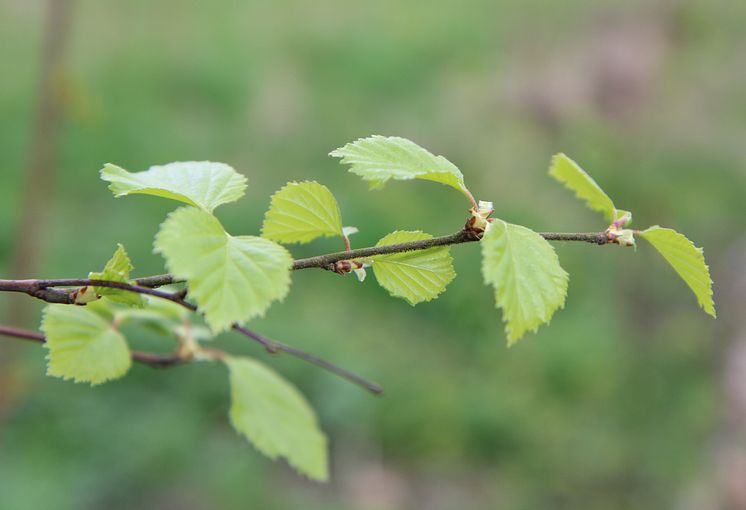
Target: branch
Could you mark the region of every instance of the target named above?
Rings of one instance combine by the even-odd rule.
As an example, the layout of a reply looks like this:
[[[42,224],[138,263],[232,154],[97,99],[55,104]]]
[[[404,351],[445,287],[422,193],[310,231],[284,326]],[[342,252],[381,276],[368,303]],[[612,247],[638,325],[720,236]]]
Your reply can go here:
[[[75,304],[73,292],[55,289],[55,287],[76,287],[93,286],[114,288],[127,291],[150,295],[175,302],[195,312],[197,308],[190,303],[186,302],[180,294],[160,291],[154,288],[185,281],[166,274],[137,278],[134,284],[112,281],[89,279],[54,279],[0,280],[0,292],[21,292],[50,303]],[[398,244],[361,248],[347,251],[343,251],[296,260],[293,263],[293,270],[312,268],[330,269],[337,261],[367,258],[378,255],[423,250],[434,247],[460,244],[480,241],[481,237],[468,230],[462,230],[454,234]],[[538,234],[550,241],[570,241],[583,242],[600,245],[611,243],[606,232],[576,233],[542,232]]]
[[[434,247],[458,244],[480,240],[473,233],[465,230],[458,231],[460,232],[445,236],[435,237],[428,239],[396,244],[355,249],[301,259],[295,260],[293,264],[293,269],[297,270],[311,268],[322,268],[327,269],[335,263],[344,260],[350,260],[364,258],[368,258],[377,255],[422,250]]]
[[[161,368],[183,364],[191,361],[191,358],[177,354],[162,354],[140,351],[132,351],[131,356],[133,361],[147,365],[152,367]],[[18,328],[0,325],[0,335],[8,337],[22,339],[41,343],[45,343],[46,339],[41,333]]]
[[[173,293],[162,291],[139,285],[134,285],[123,282],[89,279],[58,279],[56,280],[0,280],[0,291],[22,292],[50,303],[75,304],[74,293],[64,290],[59,290],[51,287],[79,287],[92,286],[112,288],[149,295],[168,300],[196,312],[198,307],[185,300],[185,293],[180,291]],[[383,393],[383,388],[345,369],[311,354],[285,344],[271,340],[238,324],[233,324],[232,329],[260,344],[269,352],[273,354],[283,352],[325,369],[362,387],[372,393],[378,395]],[[160,275],[152,277],[144,278],[136,281],[152,284],[163,284],[168,281],[173,281],[169,275]],[[161,359],[150,356],[151,364],[169,365],[173,363],[170,358]]]
[[[186,281],[182,279],[177,279],[173,278],[170,274],[163,274],[161,275],[157,275],[146,277],[139,278],[135,280],[136,284],[140,286],[145,287],[155,288],[171,284],[178,283],[182,283]]]
[[[25,293],[31,296],[51,303],[76,304],[74,292],[55,289],[55,287],[84,287],[91,286],[113,288],[152,296],[172,301],[196,312],[196,307],[190,303],[186,302],[179,293],[170,293],[151,288],[154,284],[163,285],[176,281],[169,275],[160,275],[144,278],[136,281],[143,281],[151,286],[136,285],[123,282],[92,279],[54,279],[0,280],[0,291]]]
[[[347,380],[364,388],[374,394],[379,395],[383,393],[383,388],[377,384],[368,381],[359,376],[354,373],[333,364],[312,354],[300,350],[286,344],[269,339],[257,333],[235,323],[232,328],[239,332],[263,345],[268,352],[284,352],[331,372]]]
[[[360,386],[374,394],[379,395],[383,393],[383,388],[349,371],[311,354],[280,342],[274,341],[234,323],[233,329],[263,345],[267,351],[273,353],[284,352],[327,370]],[[192,356],[181,355],[177,352],[172,354],[160,354],[142,351],[131,351],[133,361],[158,368],[163,368],[187,363],[192,361]],[[41,333],[8,326],[0,325],[0,335],[15,338],[43,343],[47,340]],[[210,349],[214,358],[219,358],[223,353],[214,349]]]
[[[454,234],[427,239],[396,244],[363,248],[300,259],[294,261],[293,270],[312,268],[322,268],[327,269],[333,264],[340,261],[367,258],[378,255],[420,250],[441,246],[453,245],[480,241],[481,237],[468,230],[462,230]],[[607,244],[609,241],[606,232],[584,233],[562,233],[547,232],[538,234],[550,241],[580,241],[600,245]]]
[[[85,287],[89,286],[113,288],[136,293],[149,295],[174,302],[194,312],[198,311],[195,305],[185,300],[186,293],[182,291],[171,293],[154,288],[184,281],[173,278],[169,273],[136,279],[134,284],[124,282],[90,279],[0,280],[0,291],[25,293],[40,300],[52,303],[75,304],[75,291],[63,290],[55,287]],[[420,250],[441,246],[446,246],[479,241],[481,236],[472,231],[465,229],[453,234],[422,240],[390,245],[369,247],[295,260],[293,264],[293,270],[312,268],[333,269],[335,263],[340,261],[367,258],[378,255]],[[311,354],[282,343],[267,338],[238,324],[233,324],[232,329],[260,344],[270,353],[283,352],[325,369],[358,385],[375,394],[381,394],[384,390],[378,385],[368,381],[353,373]],[[605,231],[594,233],[539,233],[545,239],[553,241],[578,241],[601,245],[609,243],[609,239]],[[140,361],[161,366],[174,364],[172,358],[146,353],[138,353],[138,357],[144,357]],[[37,335],[34,339],[43,342],[43,337]]]

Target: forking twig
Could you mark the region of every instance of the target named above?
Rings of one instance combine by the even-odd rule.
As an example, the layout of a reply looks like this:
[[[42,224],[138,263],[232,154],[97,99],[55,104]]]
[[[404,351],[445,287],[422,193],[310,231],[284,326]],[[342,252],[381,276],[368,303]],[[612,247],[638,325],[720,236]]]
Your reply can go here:
[[[84,287],[89,286],[113,288],[168,300],[197,313],[197,307],[186,300],[185,291],[169,292],[155,288],[183,281],[166,274],[139,278],[134,280],[134,284],[114,281],[90,279],[56,279],[0,280],[0,291],[25,293],[35,298],[52,303],[75,304],[75,294],[59,287]],[[330,269],[336,262],[371,257],[385,254],[406,252],[479,241],[480,237],[467,230],[462,230],[454,234],[404,243],[355,249],[295,260],[293,264],[293,270],[312,268]],[[319,357],[283,343],[272,340],[239,324],[233,324],[232,329],[263,346],[267,351],[273,354],[283,352],[313,364],[360,386],[374,394],[380,394],[384,391],[380,386]],[[553,241],[575,241],[603,245],[609,242],[606,232],[582,233],[545,233],[539,234],[546,239]],[[19,332],[14,328],[0,327],[0,334],[43,341],[43,335],[36,333],[12,334],[12,331]],[[169,363],[170,358],[151,358],[151,364],[166,366],[177,363]],[[146,358],[135,360],[147,363],[146,356],[161,356],[148,353],[138,353],[139,357],[145,356]]]

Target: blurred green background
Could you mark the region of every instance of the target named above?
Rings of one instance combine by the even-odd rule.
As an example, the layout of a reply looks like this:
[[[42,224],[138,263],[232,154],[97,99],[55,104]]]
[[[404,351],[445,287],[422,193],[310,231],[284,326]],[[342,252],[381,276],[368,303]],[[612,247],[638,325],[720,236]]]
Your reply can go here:
[[[338,196],[345,224],[360,227],[353,246],[369,246],[394,229],[421,229],[439,236],[459,229],[468,205],[457,192],[431,183],[391,183],[375,193],[326,154],[361,135],[380,134],[408,137],[459,165],[477,198],[496,202],[496,216],[540,230],[581,231],[603,229],[602,221],[545,174],[551,154],[562,150],[582,164],[624,209],[633,210],[637,228],[659,223],[680,230],[704,248],[715,280],[717,322],[700,312],[687,288],[647,245],[636,250],[575,244],[555,245],[571,279],[567,305],[548,326],[508,350],[491,290],[481,284],[478,249],[470,245],[453,248],[458,277],[440,299],[414,308],[385,294],[372,277],[363,283],[315,270],[294,273],[291,296],[251,326],[267,335],[319,354],[383,384],[387,394],[380,399],[293,358],[272,358],[243,339],[225,334],[219,345],[264,360],[298,385],[315,406],[332,443],[332,481],[324,486],[303,480],[282,463],[269,462],[229,428],[225,369],[208,363],[159,371],[136,365],[126,378],[94,388],[44,377],[44,351],[38,346],[0,339],[0,509],[452,509],[722,509],[746,508],[746,287],[746,200],[746,2],[555,1],[369,2],[109,1],[79,0],[71,4],[69,34],[61,68],[51,77],[62,106],[58,150],[43,182],[50,192],[24,211],[26,172],[39,146],[32,137],[40,87],[47,2],[0,0],[0,274],[4,277],[78,277],[100,268],[120,241],[126,246],[140,275],[163,272],[163,262],[151,252],[152,235],[173,204],[147,196],[115,200],[96,174],[105,161],[136,171],[174,160],[226,161],[250,178],[247,198],[218,212],[231,233],[257,234],[271,194],[289,180],[316,179]],[[18,221],[31,210],[42,226],[33,274],[14,274],[13,253],[19,242]],[[14,305],[29,305],[27,327],[37,328],[41,305],[23,296],[2,295],[3,323],[21,325]],[[339,250],[339,241],[323,240],[291,250],[297,257]]]

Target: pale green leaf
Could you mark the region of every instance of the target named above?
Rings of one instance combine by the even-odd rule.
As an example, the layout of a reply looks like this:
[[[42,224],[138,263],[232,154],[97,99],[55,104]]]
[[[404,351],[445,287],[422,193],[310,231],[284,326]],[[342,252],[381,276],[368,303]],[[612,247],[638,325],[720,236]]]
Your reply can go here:
[[[146,171],[131,173],[113,164],[106,164],[101,171],[101,178],[111,183],[109,187],[116,197],[132,194],[147,194],[184,202],[210,212],[219,205],[235,201],[243,196],[247,183],[246,177],[240,174],[227,164],[204,161],[202,162],[175,162],[160,166],[152,166]]]
[[[702,248],[698,248],[687,238],[674,230],[657,226],[653,226],[637,234],[648,241],[666,260],[686,283],[695,295],[699,304],[707,314],[716,317],[716,313],[713,298],[712,282],[708,266],[706,265]]]
[[[133,267],[129,258],[122,244],[117,244],[117,248],[114,254],[106,264],[102,272],[90,273],[89,278],[124,282],[128,281],[130,272],[132,271]]]
[[[452,187],[460,191],[469,198],[471,197],[465,186],[462,172],[452,163],[441,156],[436,156],[408,139],[375,135],[370,137],[359,139],[331,152],[331,156],[341,158],[341,163],[350,165],[350,171],[358,175],[370,183],[372,188],[380,188],[390,179],[401,180],[420,179],[438,182]]]
[[[76,382],[89,382],[93,385],[124,376],[131,366],[131,356],[126,340],[111,323],[95,312],[92,305],[81,307],[53,304],[45,307],[41,328],[46,337],[45,345],[49,352],[47,374],[65,379],[72,379]]]
[[[230,419],[235,429],[248,438],[259,451],[271,458],[283,457],[300,472],[314,480],[323,481],[328,480],[328,457],[326,436],[319,428],[315,414],[303,396],[290,384],[276,373],[264,365],[246,358],[227,357],[225,361],[229,370],[231,393]]]
[[[131,283],[129,277],[133,267],[129,258],[123,246],[118,244],[117,249],[112,257],[106,264],[102,272],[93,272],[89,273],[89,279],[95,279]],[[100,295],[104,296],[113,301],[129,305],[140,306],[144,304],[142,295],[132,292],[106,287],[94,287],[96,292]]]
[[[285,248],[269,240],[253,236],[232,236],[226,233],[217,219],[210,214],[195,208],[183,207],[171,213],[161,226],[155,240],[155,251],[164,255],[169,271],[176,277],[188,280],[189,296],[196,301],[208,324],[216,333],[229,328],[233,322],[242,323],[254,317],[263,315],[273,301],[283,299],[288,292],[293,259]]]
[[[290,182],[273,195],[270,207],[265,217],[262,229],[262,237],[283,243],[305,243],[322,236],[343,236],[341,217],[339,207],[335,198],[327,187],[312,181],[304,182]]]
[[[73,303],[77,305],[84,305],[98,300],[102,297],[98,294],[97,295],[95,288],[91,286],[86,286],[73,290],[70,295],[73,299]]]
[[[585,201],[588,207],[604,214],[605,218],[611,223],[628,212],[616,209],[612,201],[591,176],[584,171],[578,164],[563,153],[558,153],[552,159],[549,175],[565,185],[569,189],[574,192],[578,198]]]
[[[512,345],[528,331],[536,331],[540,325],[549,322],[555,311],[564,306],[568,283],[568,275],[561,267],[557,256],[551,245],[537,233],[525,227],[495,220],[488,229],[481,242],[483,259],[482,270],[485,282],[494,285],[497,305],[503,310],[503,318],[508,339],[508,345]]]
[[[456,276],[448,247],[435,247],[430,249],[381,255],[372,258],[372,267],[378,283],[394,296],[403,298],[413,305],[423,301],[429,301],[437,297]],[[418,231],[396,231],[382,238],[375,246],[383,246],[433,238],[431,235]]]

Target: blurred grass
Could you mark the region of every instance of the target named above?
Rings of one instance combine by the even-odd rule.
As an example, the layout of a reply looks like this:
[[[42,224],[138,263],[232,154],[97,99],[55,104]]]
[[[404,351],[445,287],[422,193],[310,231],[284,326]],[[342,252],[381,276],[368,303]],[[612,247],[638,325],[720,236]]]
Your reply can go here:
[[[730,279],[723,262],[743,236],[746,93],[743,88],[746,6],[735,2],[486,2],[272,2],[77,2],[65,91],[67,117],[40,278],[83,275],[103,264],[119,241],[126,246],[141,275],[162,272],[162,262],[152,253],[151,240],[163,216],[175,206],[145,196],[114,200],[96,174],[107,160],[135,171],[173,160],[208,159],[227,162],[250,178],[247,198],[218,212],[231,233],[257,233],[271,194],[289,180],[315,179],[328,185],[340,200],[345,223],[360,227],[354,245],[369,245],[393,229],[421,229],[437,235],[458,229],[467,209],[458,193],[427,183],[394,183],[375,193],[325,155],[345,142],[374,133],[406,136],[457,163],[479,198],[495,200],[498,216],[540,230],[596,230],[603,225],[545,174],[551,153],[564,150],[587,168],[623,208],[634,211],[637,227],[658,223],[680,229],[705,248],[718,288]],[[572,280],[567,305],[548,326],[508,351],[490,290],[481,285],[478,251],[472,245],[453,248],[459,277],[440,300],[413,308],[384,294],[372,278],[363,284],[312,271],[295,274],[291,296],[253,324],[258,331],[324,356],[383,383],[388,394],[379,400],[293,359],[273,358],[229,335],[219,342],[279,367],[311,399],[332,439],[334,482],[319,487],[260,457],[228,427],[225,373],[215,365],[155,372],[139,366],[124,380],[93,389],[44,377],[43,351],[32,345],[20,349],[14,388],[0,388],[7,406],[0,413],[0,509],[161,508],[670,508],[707,476],[710,443],[722,412],[718,360],[732,322],[725,315],[716,323],[697,311],[693,296],[653,252],[570,245],[556,247]],[[0,94],[0,273],[7,274],[37,83],[44,2],[0,1],[0,51],[5,73]],[[330,240],[292,250],[299,257],[341,248]]]

